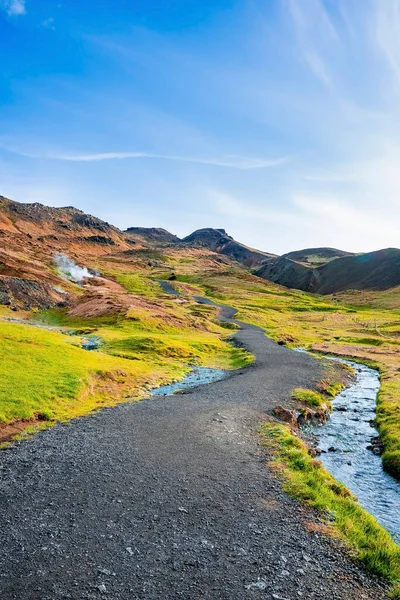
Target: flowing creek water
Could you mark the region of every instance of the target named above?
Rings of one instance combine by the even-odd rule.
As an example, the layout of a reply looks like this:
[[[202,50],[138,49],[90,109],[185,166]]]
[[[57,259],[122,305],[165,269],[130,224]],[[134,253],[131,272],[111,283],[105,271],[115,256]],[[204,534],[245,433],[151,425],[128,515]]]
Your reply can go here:
[[[344,483],[358,499],[361,505],[376,518],[378,522],[388,530],[396,541],[400,543],[400,484],[383,470],[381,458],[368,449],[371,444],[371,438],[377,437],[377,432],[373,425],[375,415],[377,394],[380,386],[378,372],[364,365],[341,359],[332,359],[348,364],[356,371],[356,382],[340,393],[334,401],[332,414],[326,425],[312,428],[312,432],[319,438],[318,446],[322,451],[320,458],[327,470],[338,480]]]
[[[221,380],[228,375],[226,371],[220,369],[216,369],[201,367],[196,367],[186,375],[184,379],[178,382],[157,388],[152,391],[152,395],[163,395],[167,396],[175,394],[190,388],[196,387],[203,384],[206,384]]]

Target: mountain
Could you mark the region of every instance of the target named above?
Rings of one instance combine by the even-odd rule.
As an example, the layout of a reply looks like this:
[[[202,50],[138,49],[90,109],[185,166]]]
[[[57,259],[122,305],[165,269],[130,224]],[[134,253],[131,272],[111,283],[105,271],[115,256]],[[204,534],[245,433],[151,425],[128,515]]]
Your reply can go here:
[[[28,246],[47,249],[51,248],[61,252],[67,247],[85,248],[96,254],[103,254],[107,252],[110,246],[128,248],[130,243],[119,229],[96,217],[70,206],[61,208],[48,207],[38,203],[29,204],[19,203],[0,196],[0,235],[3,240],[7,238],[10,244],[13,238],[18,246],[18,239],[29,239]]]
[[[385,290],[400,285],[400,249],[389,248],[373,252],[355,255],[348,253],[330,260],[317,267],[313,266],[308,266],[303,263],[291,259],[286,255],[267,261],[255,270],[255,274],[263,278],[288,287],[321,294],[332,294],[349,289],[364,290]],[[303,257],[307,251],[299,251],[291,254]]]
[[[124,233],[127,238],[131,240],[140,240],[144,243],[152,245],[157,244],[167,245],[178,244],[182,247],[205,248],[218,254],[224,255],[245,266],[251,268],[259,266],[266,260],[276,256],[276,255],[260,251],[246,246],[235,240],[223,229],[205,228],[197,230],[182,239],[161,228],[153,228],[129,227]]]
[[[125,232],[102,220],[70,206],[59,208],[48,207],[38,203],[28,204],[19,203],[0,196],[0,304],[16,302],[27,307],[40,307],[65,303],[68,275],[68,270],[78,271],[83,280],[92,268],[91,276],[96,269],[112,272],[128,272],[134,263],[139,270],[149,264],[163,272],[173,270],[171,263],[163,261],[162,252],[153,257],[148,254],[156,250],[170,248],[177,256],[191,254],[202,257],[205,265],[218,264],[222,259],[227,266],[241,266],[262,278],[287,287],[322,294],[332,294],[349,289],[366,290],[385,290],[400,285],[400,250],[391,248],[358,255],[332,248],[310,248],[287,253],[279,256],[247,247],[234,239],[223,229],[207,228],[199,229],[182,239],[162,228],[129,227]],[[106,284],[93,278],[90,285],[110,288],[110,281]],[[70,288],[71,295],[79,294],[80,281],[75,279],[75,287]],[[63,265],[55,265],[55,256],[68,254],[60,259]]]
[[[162,228],[129,227],[124,233],[127,238],[135,241],[137,238],[141,238],[145,242],[152,243],[171,244],[180,242],[180,239],[175,235]]]
[[[188,246],[200,247],[204,247],[217,253],[225,255],[249,268],[253,268],[261,265],[264,261],[277,256],[275,255],[250,248],[236,241],[226,233],[225,229],[202,228],[182,239],[182,243]]]
[[[67,253],[74,260],[86,264],[89,256],[95,260],[112,252],[125,251],[133,246],[120,230],[106,222],[73,207],[53,208],[37,203],[29,204],[19,203],[0,196],[0,304],[17,304],[28,308],[48,306],[65,302],[65,291],[58,289],[63,281],[54,264],[54,256]]]
[[[309,265],[318,266],[336,258],[354,255],[351,253],[333,248],[323,247],[321,248],[312,248],[294,251],[281,255],[285,258]]]
[[[289,288],[297,289],[305,291],[316,292],[318,287],[319,280],[318,276],[319,274],[318,269],[311,268],[299,262],[289,259],[284,256],[280,256],[266,261],[258,268],[254,270],[254,274],[262,278]]]

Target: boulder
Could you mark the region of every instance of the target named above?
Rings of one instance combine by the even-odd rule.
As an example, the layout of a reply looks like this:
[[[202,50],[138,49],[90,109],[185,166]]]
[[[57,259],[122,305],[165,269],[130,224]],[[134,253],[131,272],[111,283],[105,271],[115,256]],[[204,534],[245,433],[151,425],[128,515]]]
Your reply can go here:
[[[325,424],[330,417],[330,410],[327,404],[322,404],[322,406],[317,408],[307,407],[301,410],[300,414],[297,419],[297,422],[299,426],[307,425],[316,426]]]
[[[273,413],[278,419],[287,423],[292,427],[297,427],[297,418],[296,411],[287,409],[279,405],[274,408]]]

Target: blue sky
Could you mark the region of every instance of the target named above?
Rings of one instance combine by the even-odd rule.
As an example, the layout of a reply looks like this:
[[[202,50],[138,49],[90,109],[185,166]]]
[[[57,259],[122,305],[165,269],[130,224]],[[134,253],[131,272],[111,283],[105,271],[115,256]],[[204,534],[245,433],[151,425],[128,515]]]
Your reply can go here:
[[[160,226],[182,236],[199,227],[224,227],[235,239],[264,250],[279,253],[300,248],[326,245],[361,252],[400,244],[400,0],[113,0],[60,0],[0,0],[0,194],[24,202],[39,202],[55,206],[73,205],[124,228],[131,226]]]

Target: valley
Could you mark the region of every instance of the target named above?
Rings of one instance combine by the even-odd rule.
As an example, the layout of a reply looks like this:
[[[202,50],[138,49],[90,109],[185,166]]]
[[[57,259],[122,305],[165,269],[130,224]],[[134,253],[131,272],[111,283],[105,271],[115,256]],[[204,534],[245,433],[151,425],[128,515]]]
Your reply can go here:
[[[77,584],[81,598],[96,598],[102,585],[121,600],[129,594],[130,553],[146,556],[148,526],[154,547],[140,568],[155,578],[136,572],[135,588],[138,599],[161,593],[163,579],[173,589],[199,598],[201,588],[212,598],[213,584],[233,592],[225,597],[252,597],[258,583],[276,597],[305,597],[385,598],[388,581],[399,598],[400,549],[355,499],[322,468],[309,447],[310,441],[293,423],[291,429],[273,413],[278,406],[299,415],[309,410],[304,396],[296,399],[293,390],[317,390],[327,404],[352,376],[330,366],[324,355],[347,357],[379,370],[380,384],[375,423],[380,435],[383,469],[400,480],[400,286],[398,265],[400,250],[390,249],[362,256],[322,247],[278,256],[243,246],[221,229],[202,229],[181,240],[163,229],[132,227],[125,232],[71,207],[60,209],[20,204],[0,197],[0,431],[2,475],[3,526],[15,520],[14,510],[22,510],[24,533],[17,527],[3,550],[3,566],[21,598],[63,598]],[[153,389],[179,381],[199,366],[221,371],[224,379],[167,397],[149,397]],[[275,549],[288,522],[291,530],[283,544],[299,577],[286,581]],[[205,539],[220,569],[205,583],[211,565],[200,547]],[[36,569],[38,561],[51,561],[33,588],[26,573]],[[349,562],[347,546],[378,579],[372,579],[358,563]],[[98,550],[97,523],[99,517],[104,531],[104,554]],[[331,571],[340,575],[319,585],[320,574]],[[74,560],[84,561],[85,571],[76,579]],[[21,556],[17,540],[22,539],[32,556]],[[101,570],[120,572],[121,578],[100,577]],[[288,498],[281,490],[280,479],[284,489],[313,509]],[[312,568],[305,570],[304,553],[312,553]],[[172,531],[178,559],[166,542]],[[246,527],[258,532],[244,542]],[[20,500],[17,508],[10,503],[11,494]],[[28,516],[33,489],[36,493],[32,511]],[[313,354],[292,352],[300,346]],[[6,567],[7,556],[13,556],[13,566]],[[49,572],[57,573],[55,588]],[[240,524],[236,538],[233,523]],[[52,532],[48,543],[45,528]]]

